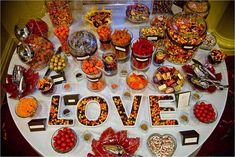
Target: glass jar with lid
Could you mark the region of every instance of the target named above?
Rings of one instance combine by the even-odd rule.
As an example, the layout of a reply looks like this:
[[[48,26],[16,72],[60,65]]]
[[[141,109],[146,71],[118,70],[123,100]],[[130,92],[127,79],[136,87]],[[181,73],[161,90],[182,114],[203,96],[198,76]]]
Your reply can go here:
[[[129,57],[130,51],[131,42],[133,34],[132,36],[132,34],[129,30],[125,29],[115,29],[111,36],[111,41],[113,48],[114,51],[117,57],[117,60],[123,62],[127,61]]]
[[[105,78],[103,76],[102,72],[101,72],[95,76],[88,75],[86,76],[87,80],[87,86],[89,90],[96,92],[102,91],[105,87],[106,85]]]
[[[193,49],[198,46],[202,43],[206,36],[207,29],[207,25],[205,19],[200,16],[196,14],[188,14],[178,13],[171,18],[168,24],[167,33],[169,39],[177,45],[182,47],[184,49],[188,49],[186,50]]]
[[[80,31],[75,32],[71,35],[69,36],[68,43],[70,50],[71,55],[73,56],[75,60],[80,61],[81,61],[85,60],[89,58],[95,54],[97,50],[97,42],[96,38],[94,34],[88,31],[84,30],[80,30]]]
[[[105,53],[102,55],[102,60],[104,65],[104,69],[107,75],[110,76],[117,74],[117,59],[115,53],[109,52]]]
[[[152,55],[154,51],[154,47],[152,43],[146,39],[140,38],[133,42],[132,49],[131,61],[131,65],[133,69],[138,70],[144,71],[148,70],[151,64],[152,56]]]
[[[72,14],[70,9],[69,2],[68,0],[45,0],[45,5],[51,21],[54,26],[58,26],[62,24],[64,24],[71,25],[72,21]]]

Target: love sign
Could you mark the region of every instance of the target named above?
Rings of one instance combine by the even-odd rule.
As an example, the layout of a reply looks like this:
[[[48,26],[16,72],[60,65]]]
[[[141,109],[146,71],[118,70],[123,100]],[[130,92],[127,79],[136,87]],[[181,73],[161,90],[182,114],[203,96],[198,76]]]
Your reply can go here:
[[[88,126],[98,126],[106,121],[109,113],[109,109],[107,101],[103,97],[99,96],[88,96],[83,98],[78,102],[77,107],[77,118],[79,122],[83,125]],[[171,102],[175,101],[175,98],[173,94],[169,94],[167,95],[149,95],[148,100],[149,98],[149,105],[151,118],[151,122],[152,126],[173,125],[178,125],[178,121],[175,119],[162,119],[161,116],[164,112],[169,112],[173,113],[175,110],[174,106],[165,107],[160,104],[164,103],[162,104],[168,104]],[[127,115],[123,102],[120,96],[114,96],[113,95],[112,100],[116,108],[119,115],[124,126],[133,126],[135,125],[142,98],[142,95],[135,95],[132,102],[132,107],[131,111],[129,115]],[[61,122],[62,121],[66,121],[66,123],[62,123],[62,125],[66,125],[73,124],[73,120],[59,119],[57,115],[58,115],[58,109],[59,101],[55,101],[60,98],[57,96],[53,96],[51,106],[50,114],[49,120],[53,114],[53,117],[55,122],[57,121]],[[87,107],[91,102],[95,102],[96,103],[94,104],[99,106],[99,112],[98,110],[94,111],[100,113],[97,119],[90,119],[88,118],[86,113]],[[57,124],[58,123],[53,123],[53,125],[57,125]],[[54,110],[56,105],[56,111]],[[52,113],[56,112],[56,115]],[[61,125],[61,123],[58,124],[59,125]]]

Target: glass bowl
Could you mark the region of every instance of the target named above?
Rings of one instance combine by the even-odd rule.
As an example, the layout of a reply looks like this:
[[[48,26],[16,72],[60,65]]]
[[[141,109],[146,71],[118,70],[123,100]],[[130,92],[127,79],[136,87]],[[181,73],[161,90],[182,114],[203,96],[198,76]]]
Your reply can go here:
[[[223,62],[226,57],[225,53],[223,51],[216,49],[215,49],[211,50],[211,51],[207,58],[209,63],[215,65],[217,65]]]
[[[142,91],[147,87],[148,83],[148,79],[147,75],[143,72],[137,71],[133,71],[129,73],[126,78],[126,82],[127,84],[132,90],[137,91]]]
[[[133,23],[143,23],[148,21],[149,20],[150,12],[148,6],[145,5],[141,3],[137,3],[132,5],[127,6],[126,12],[126,16],[129,21]]]
[[[33,117],[36,112],[36,111],[38,107],[38,102],[36,98],[31,96],[26,96],[28,97],[24,97],[20,99],[16,105],[15,112],[17,116],[22,118]]]
[[[174,42],[186,49],[189,47],[194,47],[199,45],[202,43],[206,36],[207,29],[207,25],[205,19],[200,16],[196,14],[187,14],[177,13],[179,14],[175,14],[170,20],[168,24],[167,33],[168,37]]]
[[[73,129],[65,127],[61,128],[55,131],[53,135],[52,136],[51,141],[51,145],[54,150],[59,153],[63,153],[62,154],[70,152],[76,145],[78,140],[78,138],[75,131]],[[60,132],[65,134],[65,138],[64,136],[65,139],[67,134],[68,136],[66,140],[62,141],[63,137],[61,138],[62,135],[58,136],[60,133]],[[59,144],[62,148],[65,143],[65,147],[64,145],[65,148],[63,152],[63,150],[59,150],[58,148]],[[59,141],[55,142],[55,140],[56,140],[59,139]],[[68,131],[65,131],[66,130]]]
[[[200,100],[202,101],[199,101],[194,105],[193,110],[193,114],[198,121],[204,123],[208,124],[210,123],[214,123],[212,122],[216,121],[218,114],[216,109],[214,105],[211,105],[213,104],[205,100]],[[205,120],[202,119],[208,118],[211,117],[211,119]],[[205,118],[201,119],[198,117],[202,117],[202,116]],[[204,102],[205,106],[201,106],[199,105],[203,105]],[[200,108],[196,106],[200,106],[201,108]],[[212,109],[211,109],[208,107],[212,107]],[[204,112],[202,111],[203,109],[204,111]]]
[[[37,85],[39,90],[40,90],[43,95],[50,95],[54,93],[55,89],[55,85],[52,79],[48,77],[47,78],[43,78],[38,81],[38,85]]]
[[[175,68],[176,67],[166,66],[162,66],[155,70],[152,80],[153,83],[156,87],[158,89],[162,92],[166,93],[166,94],[178,92],[182,90],[185,80],[183,76],[180,72],[180,71]]]
[[[206,50],[210,50],[216,45],[217,41],[215,36],[210,33],[209,32],[206,36],[205,40],[203,42],[200,46],[201,49]]]

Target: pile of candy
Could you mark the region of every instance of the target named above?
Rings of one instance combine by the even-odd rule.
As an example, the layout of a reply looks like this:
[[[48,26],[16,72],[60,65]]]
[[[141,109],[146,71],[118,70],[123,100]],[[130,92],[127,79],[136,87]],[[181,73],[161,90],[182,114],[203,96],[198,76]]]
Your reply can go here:
[[[65,53],[69,53],[70,51],[70,50],[68,46],[67,39],[68,41],[69,31],[69,27],[66,25],[60,25],[62,26],[58,26],[54,31],[55,36],[56,35],[60,42],[62,46],[62,48]]]

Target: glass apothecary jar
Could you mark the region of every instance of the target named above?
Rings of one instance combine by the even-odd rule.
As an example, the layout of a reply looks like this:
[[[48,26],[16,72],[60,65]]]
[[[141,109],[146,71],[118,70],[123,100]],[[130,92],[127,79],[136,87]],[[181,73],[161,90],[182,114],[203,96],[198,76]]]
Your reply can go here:
[[[177,14],[176,14],[169,20],[167,30],[167,34],[169,39],[177,45],[182,47],[184,49],[189,50],[194,49],[194,48],[199,46],[202,43],[206,36],[207,30],[207,25],[205,19],[200,16],[196,14],[187,14],[179,13]]]
[[[109,52],[105,53],[102,55],[102,60],[104,65],[104,69],[107,75],[110,76],[117,74],[117,59],[115,53]]]
[[[49,15],[51,21],[54,26],[58,26],[62,24],[64,24],[71,25],[72,21],[72,14],[70,9],[69,2],[68,0],[45,0],[45,3],[46,9]]]
[[[105,78],[104,79],[103,75],[101,71],[100,73],[94,76],[87,75],[86,77],[87,81],[87,85],[88,89],[94,92],[98,92],[103,90],[104,89],[106,85]]]
[[[111,49],[111,36],[112,30],[110,26],[108,25],[102,25],[98,27],[97,32],[99,36],[100,44],[100,49],[104,51]]]
[[[136,40],[135,40],[132,45],[131,65],[133,69],[137,70],[144,71],[148,70],[151,64],[152,56],[152,55],[154,51],[154,47],[152,43],[146,39],[141,38]]]
[[[117,29],[116,31],[115,29],[111,36],[111,42],[118,61],[124,62],[128,60],[130,52],[131,41],[133,36],[131,32],[129,30],[125,29]]]

